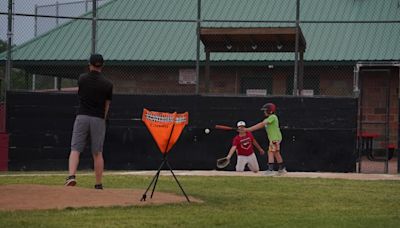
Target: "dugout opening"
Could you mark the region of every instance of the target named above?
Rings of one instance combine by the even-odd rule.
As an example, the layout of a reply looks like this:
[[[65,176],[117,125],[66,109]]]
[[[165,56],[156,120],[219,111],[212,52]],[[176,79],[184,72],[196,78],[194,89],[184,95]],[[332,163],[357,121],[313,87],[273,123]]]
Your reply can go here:
[[[399,68],[400,64],[398,62],[380,63],[374,63],[358,62],[355,68],[355,93],[358,97],[359,102],[358,109],[357,151],[358,155],[358,165],[357,172],[371,173],[375,172],[380,173],[393,173],[396,168],[399,173],[399,162],[393,159],[396,154],[399,144],[399,93],[398,88],[400,75]]]

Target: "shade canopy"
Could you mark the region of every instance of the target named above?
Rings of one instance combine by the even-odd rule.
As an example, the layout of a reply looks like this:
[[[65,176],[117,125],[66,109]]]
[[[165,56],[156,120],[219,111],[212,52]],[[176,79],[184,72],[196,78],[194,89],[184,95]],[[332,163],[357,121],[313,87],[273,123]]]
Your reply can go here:
[[[200,38],[204,45],[207,52],[295,52],[296,31],[296,27],[257,27],[253,28],[200,28]],[[299,29],[299,52],[304,52],[306,48],[306,42],[300,27]]]

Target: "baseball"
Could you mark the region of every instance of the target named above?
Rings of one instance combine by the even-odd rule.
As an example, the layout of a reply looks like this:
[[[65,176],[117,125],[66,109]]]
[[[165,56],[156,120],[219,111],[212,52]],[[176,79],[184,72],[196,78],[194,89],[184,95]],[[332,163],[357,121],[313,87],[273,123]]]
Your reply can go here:
[[[203,131],[207,134],[211,133],[210,132],[210,129],[207,128]]]

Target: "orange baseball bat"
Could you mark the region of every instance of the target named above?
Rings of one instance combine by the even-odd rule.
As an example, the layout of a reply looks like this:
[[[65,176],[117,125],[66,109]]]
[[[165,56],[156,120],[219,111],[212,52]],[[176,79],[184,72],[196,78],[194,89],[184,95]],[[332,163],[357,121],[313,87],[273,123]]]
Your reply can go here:
[[[237,128],[224,125],[215,125],[215,129],[226,130],[237,130]]]

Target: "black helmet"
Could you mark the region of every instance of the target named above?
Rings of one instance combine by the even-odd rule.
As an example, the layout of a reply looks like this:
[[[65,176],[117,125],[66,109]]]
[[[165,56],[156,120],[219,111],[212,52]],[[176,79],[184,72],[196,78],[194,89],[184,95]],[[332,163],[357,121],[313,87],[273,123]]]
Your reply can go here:
[[[276,105],[272,103],[267,103],[263,105],[261,109],[262,111],[266,111],[269,114],[274,113],[276,110]]]

